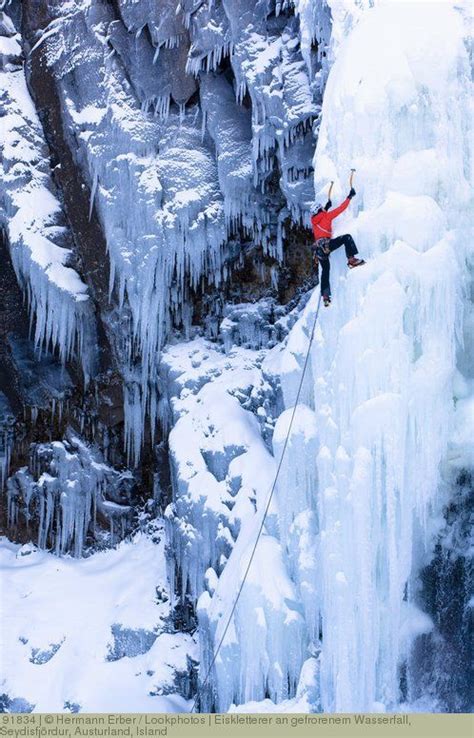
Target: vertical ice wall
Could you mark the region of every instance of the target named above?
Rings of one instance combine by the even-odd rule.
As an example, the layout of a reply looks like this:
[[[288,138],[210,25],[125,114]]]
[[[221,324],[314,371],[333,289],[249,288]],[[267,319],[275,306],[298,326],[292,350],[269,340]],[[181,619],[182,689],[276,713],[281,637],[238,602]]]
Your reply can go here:
[[[456,350],[461,334],[467,275],[466,259],[473,245],[469,231],[469,156],[470,84],[464,22],[467,7],[453,3],[381,3],[363,14],[353,32],[341,43],[326,86],[322,122],[314,163],[316,191],[323,192],[329,179],[336,180],[336,198],[346,195],[348,169],[357,167],[357,195],[350,212],[338,225],[338,233],[352,232],[368,265],[347,275],[343,253],[332,256],[333,307],[321,316],[316,340],[311,353],[314,403],[319,435],[317,503],[320,530],[317,537],[318,599],[322,625],[321,704],[326,711],[397,709],[400,670],[415,635],[431,629],[430,619],[414,607],[415,573],[428,555],[446,493],[440,471],[454,425],[453,381],[456,368]],[[298,370],[282,373],[284,392],[291,406],[298,377]],[[316,307],[313,300],[303,321],[310,325]],[[313,453],[306,454],[306,464],[315,464]]]
[[[234,642],[244,643],[256,626],[262,629],[260,640],[278,638],[278,604],[269,618],[269,592],[262,602],[251,596],[254,578],[269,570],[270,554],[264,549],[268,535],[275,535],[280,557],[271,559],[274,570],[290,577],[304,627],[300,631],[299,663],[313,653],[317,658],[313,676],[318,693],[311,706],[325,711],[396,710],[403,698],[399,683],[415,637],[434,628],[431,619],[417,608],[417,571],[429,560],[449,490],[448,479],[442,474],[455,422],[455,387],[471,385],[460,382],[455,360],[462,334],[472,242],[469,215],[470,152],[469,148],[470,80],[466,49],[465,6],[452,3],[334,3],[334,63],[326,86],[321,129],[314,162],[316,193],[324,194],[329,180],[336,180],[334,201],[347,195],[349,169],[355,166],[357,195],[350,212],[338,221],[338,233],[352,232],[368,264],[348,274],[343,253],[332,256],[333,306],[322,313],[311,354],[311,371],[304,384],[286,459],[263,540],[213,671],[214,702],[221,709],[263,693],[281,701],[282,695],[270,688],[266,671],[236,669]],[[317,304],[316,292],[289,337],[285,351],[277,347],[263,365],[264,371],[280,379],[287,410],[277,422],[274,437],[274,456],[280,453],[300,378]],[[254,526],[245,543],[239,538],[224,572],[199,604],[204,639],[215,633],[202,660],[205,666],[218,642],[257,533]],[[293,653],[289,643],[287,652],[273,651],[279,666],[290,676]]]

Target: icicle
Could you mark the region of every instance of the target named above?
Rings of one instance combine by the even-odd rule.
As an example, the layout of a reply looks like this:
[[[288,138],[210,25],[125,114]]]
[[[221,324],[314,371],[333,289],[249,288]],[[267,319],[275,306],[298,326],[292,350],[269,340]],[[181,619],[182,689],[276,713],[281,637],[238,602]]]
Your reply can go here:
[[[90,222],[92,216],[94,205],[95,196],[98,184],[98,173],[94,172],[92,181],[92,185],[90,194],[89,211],[88,217]]]
[[[23,468],[10,478],[7,482],[9,526],[18,524],[20,513],[25,516],[26,523],[31,525],[33,501],[38,512],[38,547],[43,548],[52,547],[58,556],[68,552],[76,556],[82,556],[87,535],[95,531],[97,507],[106,516],[124,521],[131,509],[127,506],[108,502],[103,498],[107,487],[117,487],[123,477],[94,456],[89,448],[73,435],[69,435],[67,443],[55,442],[48,444],[39,444],[32,447],[29,468]]]

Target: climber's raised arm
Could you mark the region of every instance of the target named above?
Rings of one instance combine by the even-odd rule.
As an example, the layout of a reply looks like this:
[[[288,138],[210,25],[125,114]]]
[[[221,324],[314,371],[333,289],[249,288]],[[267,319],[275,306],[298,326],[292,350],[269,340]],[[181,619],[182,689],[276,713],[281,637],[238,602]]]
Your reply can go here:
[[[337,207],[332,210],[327,211],[332,220],[346,210],[349,205],[352,198],[356,193],[352,187],[349,194],[345,200]],[[327,205],[325,209],[327,210]]]

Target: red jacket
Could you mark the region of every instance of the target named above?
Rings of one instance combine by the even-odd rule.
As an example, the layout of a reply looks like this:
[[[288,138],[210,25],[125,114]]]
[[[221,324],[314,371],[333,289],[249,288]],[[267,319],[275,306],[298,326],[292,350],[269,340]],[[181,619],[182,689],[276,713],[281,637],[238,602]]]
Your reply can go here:
[[[350,203],[350,198],[346,198],[340,205],[332,210],[319,212],[311,217],[311,221],[315,240],[323,238],[332,238],[332,221],[346,209]]]

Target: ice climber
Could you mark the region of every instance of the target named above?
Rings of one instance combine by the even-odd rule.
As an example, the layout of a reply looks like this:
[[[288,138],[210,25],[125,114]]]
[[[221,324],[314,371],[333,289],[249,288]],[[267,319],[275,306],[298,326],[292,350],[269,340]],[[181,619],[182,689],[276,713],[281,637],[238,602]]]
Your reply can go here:
[[[314,256],[317,268],[318,261],[321,266],[321,292],[326,308],[331,302],[331,293],[329,277],[330,271],[330,254],[341,246],[345,247],[348,267],[353,268],[365,264],[364,260],[357,258],[358,250],[351,235],[347,233],[332,239],[332,221],[348,207],[352,198],[356,194],[355,190],[351,187],[349,194],[345,200],[337,207],[330,211],[332,203],[329,198],[325,206],[318,205],[316,214],[312,215],[311,220],[315,241]]]

